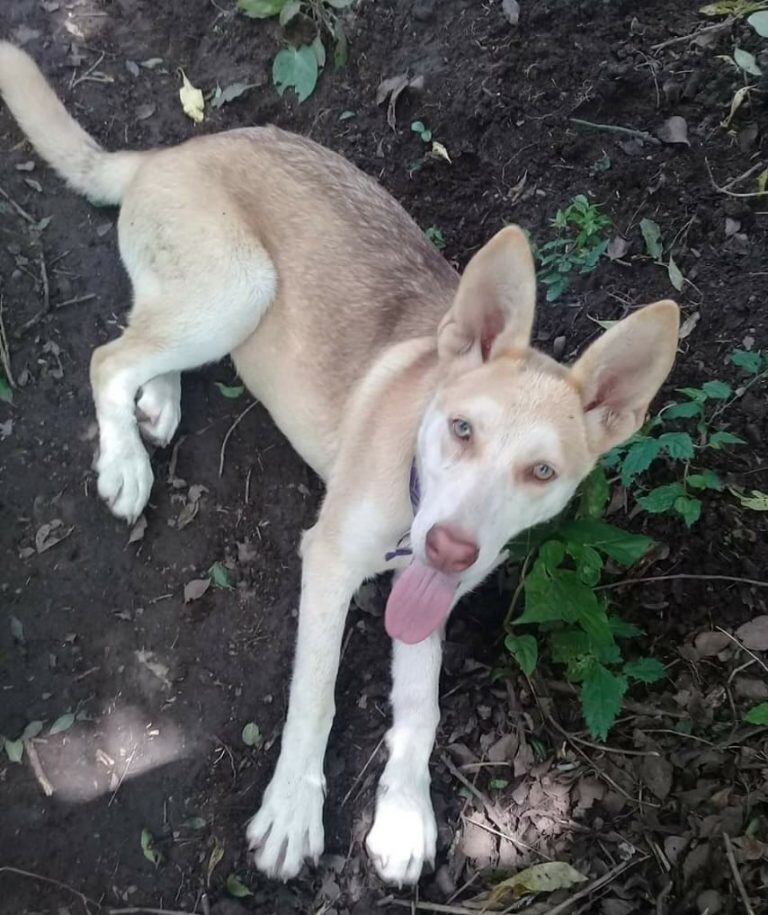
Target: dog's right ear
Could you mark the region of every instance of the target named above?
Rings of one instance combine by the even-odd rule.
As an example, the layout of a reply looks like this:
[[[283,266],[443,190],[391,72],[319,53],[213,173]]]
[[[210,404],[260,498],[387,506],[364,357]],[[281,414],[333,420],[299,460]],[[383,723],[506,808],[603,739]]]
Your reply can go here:
[[[508,226],[500,231],[471,258],[461,279],[453,305],[440,324],[438,331],[438,350],[441,361],[461,359],[463,367],[469,368],[478,366],[501,350],[526,348],[529,344],[535,310],[536,284],[534,260],[526,234],[517,226]]]

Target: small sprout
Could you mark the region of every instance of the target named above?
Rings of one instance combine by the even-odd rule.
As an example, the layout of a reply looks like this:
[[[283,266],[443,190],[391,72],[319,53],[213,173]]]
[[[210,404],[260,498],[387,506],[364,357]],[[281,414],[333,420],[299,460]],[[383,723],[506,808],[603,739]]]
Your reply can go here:
[[[417,120],[417,121],[412,122],[410,129],[419,136],[423,143],[427,144],[432,141],[432,131],[428,129],[422,121]]]
[[[253,892],[238,878],[236,874],[230,873],[227,878],[225,883],[226,891],[232,896],[236,898],[242,898],[252,896]]]
[[[74,723],[75,719],[75,714],[70,712],[62,715],[52,724],[49,730],[49,735],[53,735],[64,732],[70,729]]]
[[[438,251],[442,251],[446,247],[446,243],[444,235],[441,229],[436,226],[430,226],[425,231],[425,235]]]
[[[162,856],[159,851],[155,848],[153,835],[146,827],[141,833],[140,843],[144,857],[157,867],[162,860]]]
[[[212,581],[217,588],[229,590],[233,588],[229,580],[229,573],[223,564],[219,562],[215,562],[208,571]]]
[[[224,397],[230,399],[237,399],[243,394],[245,389],[243,385],[231,386],[227,386],[220,382],[215,382],[215,385]]]
[[[253,722],[248,722],[244,727],[242,731],[242,740],[245,745],[249,747],[259,747],[263,741],[263,736],[258,726]]]
[[[745,715],[744,719],[745,723],[759,726],[764,725],[768,725],[768,702],[763,702],[754,707]]]

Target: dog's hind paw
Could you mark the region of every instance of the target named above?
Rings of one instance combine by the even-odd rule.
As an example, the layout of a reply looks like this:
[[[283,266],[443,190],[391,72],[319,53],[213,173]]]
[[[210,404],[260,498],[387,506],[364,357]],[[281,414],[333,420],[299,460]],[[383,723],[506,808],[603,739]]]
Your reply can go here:
[[[437,828],[430,797],[428,780],[407,783],[399,781],[386,784],[380,783],[373,826],[366,839],[366,847],[377,871],[382,880],[399,886],[416,883],[420,877],[425,863],[433,867],[436,848]]]
[[[307,859],[317,862],[324,849],[324,834],[322,816],[324,793],[323,779],[304,776],[294,779],[280,779],[276,776],[265,791],[261,808],[249,823],[247,829],[247,840],[253,852],[256,867],[268,876],[285,881],[296,876]]]

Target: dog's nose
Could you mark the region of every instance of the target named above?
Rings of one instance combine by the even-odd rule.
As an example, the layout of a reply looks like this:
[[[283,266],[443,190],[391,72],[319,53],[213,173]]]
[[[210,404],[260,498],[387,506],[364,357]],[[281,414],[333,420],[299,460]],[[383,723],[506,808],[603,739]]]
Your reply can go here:
[[[445,524],[435,524],[429,531],[426,538],[426,558],[433,567],[441,571],[455,573],[465,571],[477,560],[479,553],[479,547],[463,532],[454,526]]]

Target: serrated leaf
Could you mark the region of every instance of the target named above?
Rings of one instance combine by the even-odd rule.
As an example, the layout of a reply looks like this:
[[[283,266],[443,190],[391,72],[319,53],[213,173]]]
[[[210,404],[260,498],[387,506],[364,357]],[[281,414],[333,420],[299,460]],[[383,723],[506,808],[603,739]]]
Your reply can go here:
[[[305,45],[297,49],[293,47],[286,48],[277,53],[273,63],[272,72],[273,82],[279,94],[283,94],[287,88],[293,88],[297,94],[299,103],[304,102],[313,92],[317,83],[318,75],[318,62],[315,52],[311,46]]]
[[[263,737],[259,727],[253,722],[248,722],[244,727],[242,731],[242,740],[245,745],[251,747],[258,747],[263,741]]]
[[[593,737],[600,740],[605,740],[610,729],[619,714],[627,687],[626,678],[614,674],[601,664],[595,664],[583,680],[581,690],[581,700],[584,719]]]
[[[542,544],[539,549],[539,558],[546,568],[551,572],[555,570],[562,562],[565,556],[565,547],[561,541],[551,540]]]
[[[229,399],[237,399],[243,394],[245,389],[243,385],[231,386],[224,385],[223,383],[215,382],[215,385],[223,396]]]
[[[659,226],[655,221],[645,218],[640,221],[640,227],[643,237],[648,255],[656,261],[660,259],[663,251],[663,247],[661,239],[661,231]]]
[[[34,720],[27,724],[19,740],[31,740],[39,736],[43,729],[43,722],[39,720]]]
[[[756,352],[741,350],[736,350],[730,355],[729,359],[731,363],[743,369],[750,374],[757,374],[760,370],[762,362],[762,357],[760,353]]]
[[[674,503],[674,510],[684,519],[686,526],[690,527],[699,519],[701,512],[702,504],[699,499],[685,496],[679,496]]]
[[[57,718],[56,720],[51,726],[48,732],[49,735],[53,735],[64,732],[70,729],[75,721],[75,717],[74,713],[66,713]]]
[[[754,13],[747,18],[747,22],[750,24],[757,34],[764,38],[768,38],[768,11],[759,11]]]
[[[670,282],[677,291],[682,291],[684,284],[684,276],[672,256],[670,255],[667,266],[668,275]]]
[[[745,715],[744,720],[746,723],[754,725],[768,725],[768,702],[763,702],[754,707]]]
[[[695,474],[690,474],[687,478],[687,485],[691,488],[701,490],[707,489],[721,491],[724,489],[724,483],[714,471],[705,468],[701,473]]]
[[[708,445],[716,450],[720,450],[723,446],[730,445],[741,445],[746,444],[745,440],[739,436],[725,431],[718,431],[709,436]]]
[[[182,78],[182,86],[179,90],[179,96],[184,113],[196,123],[201,123],[204,119],[204,99],[202,91],[191,84],[184,71],[180,70]]]
[[[212,581],[215,586],[222,589],[232,589],[229,579],[229,573],[223,564],[219,562],[215,562],[208,570]]]
[[[579,511],[581,515],[590,518],[597,518],[601,517],[610,497],[610,489],[603,465],[597,465],[582,484],[580,506]]]
[[[597,604],[597,599],[592,589],[581,581],[575,571],[559,568],[552,577],[542,574],[528,574],[524,587],[526,598],[525,610],[519,618],[513,621],[515,625],[523,625],[535,622],[549,622],[556,621],[575,622],[581,613],[588,612]]]
[[[263,19],[278,15],[288,0],[238,0],[237,9],[244,13],[249,18]]]
[[[658,440],[661,446],[671,458],[681,460],[689,460],[694,456],[695,448],[694,443],[690,435],[685,432],[669,432],[661,435]]]
[[[487,909],[495,908],[509,897],[517,899],[524,895],[555,891],[568,888],[579,883],[585,882],[587,878],[565,862],[552,861],[532,866],[497,884],[487,895]]]
[[[754,55],[738,47],[733,51],[733,59],[738,67],[745,72],[751,75],[760,77],[762,74],[762,70],[758,65]]]
[[[19,739],[12,741],[5,739],[4,742],[4,748],[9,761],[13,763],[20,763],[23,757],[24,747],[22,739]]]
[[[154,838],[151,832],[146,828],[142,830],[140,840],[141,847],[144,857],[156,866],[162,861],[162,855],[156,849],[154,845]]]
[[[727,400],[732,394],[732,389],[730,385],[722,381],[715,380],[706,382],[702,385],[702,389],[710,399]]]
[[[230,873],[226,880],[225,887],[228,894],[236,898],[242,898],[252,896],[253,892],[246,886],[242,882],[234,873]]]
[[[664,409],[660,415],[663,421],[681,418],[691,418],[701,414],[702,410],[701,404],[694,401],[678,404],[674,404]]]
[[[627,677],[648,684],[656,682],[666,676],[666,670],[663,664],[655,658],[646,657],[627,662],[623,668],[623,674]]]
[[[631,566],[646,554],[653,544],[652,538],[633,533],[596,519],[578,519],[561,526],[561,534],[564,538],[590,546],[624,566]]]
[[[623,486],[628,486],[637,474],[647,469],[658,455],[661,449],[659,441],[655,438],[649,437],[636,442],[630,446],[622,462],[620,477]]]
[[[517,662],[524,673],[528,676],[532,674],[536,666],[538,658],[538,645],[534,636],[530,635],[522,635],[520,636],[508,635],[505,640],[505,645]]]

